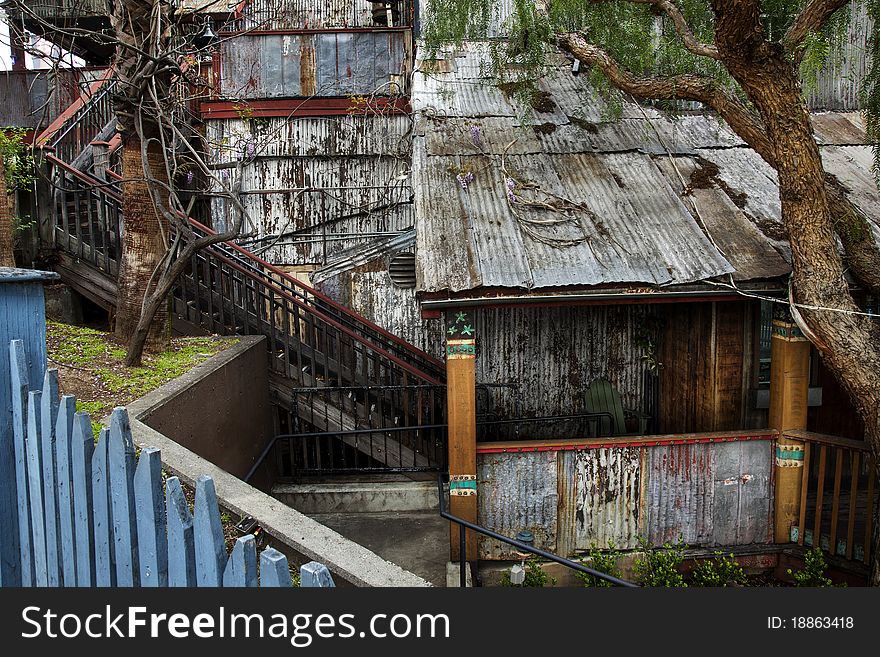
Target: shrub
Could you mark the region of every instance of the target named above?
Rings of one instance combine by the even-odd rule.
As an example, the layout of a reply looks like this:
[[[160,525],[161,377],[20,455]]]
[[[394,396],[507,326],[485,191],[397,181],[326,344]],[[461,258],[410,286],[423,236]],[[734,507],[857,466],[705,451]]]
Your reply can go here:
[[[818,547],[812,547],[804,556],[804,567],[796,572],[791,569],[787,569],[787,574],[793,577],[796,587],[829,587],[833,586],[832,580],[826,576],[827,564],[822,550]]]
[[[703,587],[727,587],[737,585],[745,585],[748,581],[744,570],[734,559],[733,554],[725,555],[721,552],[717,551],[714,558],[700,562],[694,569],[692,573],[692,582],[694,586]]]
[[[655,548],[642,538],[639,539],[639,547],[644,553],[644,557],[635,560],[634,571],[637,581],[644,587],[686,587],[687,585],[682,574],[679,569],[684,559],[684,550],[686,546],[680,536],[676,544],[665,543],[661,548]]]
[[[621,553],[614,548],[616,547],[613,543],[609,543],[609,549],[602,552],[594,542],[590,548],[587,558],[584,561],[586,565],[594,570],[619,578],[621,577],[621,572],[617,564]],[[580,572],[576,572],[577,577],[582,580],[585,587],[612,587],[613,584],[596,576]]]

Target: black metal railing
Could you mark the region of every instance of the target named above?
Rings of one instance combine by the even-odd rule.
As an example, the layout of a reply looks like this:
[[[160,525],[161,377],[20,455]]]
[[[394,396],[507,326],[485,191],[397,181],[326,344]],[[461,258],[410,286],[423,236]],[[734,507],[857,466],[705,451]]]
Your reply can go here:
[[[452,514],[447,510],[444,485],[447,479],[441,474],[438,478],[438,494],[441,517],[459,526],[459,553],[460,587],[466,587],[468,562],[467,557],[467,533],[466,529],[515,547],[518,551],[535,555],[543,559],[555,562],[578,572],[590,575],[596,578],[606,581],[615,586],[638,588],[637,584],[588,567],[582,564],[538,548],[513,538],[508,537]]]

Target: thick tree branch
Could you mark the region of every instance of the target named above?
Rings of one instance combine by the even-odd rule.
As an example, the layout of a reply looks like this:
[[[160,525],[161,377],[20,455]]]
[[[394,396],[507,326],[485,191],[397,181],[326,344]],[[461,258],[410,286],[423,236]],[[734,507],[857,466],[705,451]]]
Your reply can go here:
[[[715,110],[747,144],[773,167],[775,162],[775,153],[765,134],[760,118],[745,105],[718,85],[716,81],[708,77],[695,74],[686,74],[664,77],[654,77],[636,76],[623,68],[604,50],[587,42],[580,34],[568,33],[558,35],[558,45],[586,65],[599,68],[615,87],[638,98],[664,100],[688,100],[700,102]]]
[[[797,62],[803,58],[803,49],[801,45],[808,34],[820,31],[833,14],[839,9],[848,4],[851,0],[810,0],[793,22],[782,39],[782,43],[787,55]]]

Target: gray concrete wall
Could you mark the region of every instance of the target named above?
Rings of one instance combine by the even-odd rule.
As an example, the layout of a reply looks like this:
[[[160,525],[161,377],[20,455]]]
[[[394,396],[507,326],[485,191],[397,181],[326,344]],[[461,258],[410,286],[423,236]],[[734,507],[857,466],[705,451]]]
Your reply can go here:
[[[129,405],[129,412],[147,425],[231,474],[241,478],[246,474],[274,433],[269,396],[267,354],[264,336],[241,337],[238,343],[197,366],[190,371]],[[266,489],[271,484],[269,470],[261,467],[252,481],[256,486]]]

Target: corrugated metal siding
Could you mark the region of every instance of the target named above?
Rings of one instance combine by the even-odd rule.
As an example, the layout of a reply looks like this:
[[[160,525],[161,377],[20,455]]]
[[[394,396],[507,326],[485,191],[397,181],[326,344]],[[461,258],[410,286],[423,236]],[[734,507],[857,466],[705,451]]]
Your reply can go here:
[[[639,531],[639,511],[641,459],[641,448],[602,449],[562,452],[556,457],[564,460],[571,469],[566,473],[567,479],[557,481],[561,498],[563,489],[565,494],[562,506],[573,513],[574,525],[567,529],[572,532],[571,541],[567,553],[589,550],[593,545],[603,548],[631,549],[637,547]],[[557,531],[561,538],[564,529],[560,526]]]
[[[854,12],[852,22],[846,35],[834,43],[826,63],[817,78],[815,87],[807,90],[808,107],[815,109],[852,110],[861,108],[860,85],[868,71],[870,56],[867,50],[868,40],[873,34],[876,38],[876,29],[867,15],[866,2],[854,2],[849,4]]]
[[[290,34],[242,35],[221,44],[221,75],[220,92],[223,97],[260,99],[265,98],[311,96],[343,96],[353,94],[378,94],[401,93],[400,85],[407,72],[407,50],[405,36],[398,32],[373,32],[351,33],[340,32],[323,34]],[[394,87],[388,86],[391,81],[398,83]]]
[[[637,548],[640,535],[655,545],[677,541],[680,535],[689,546],[727,546],[772,543],[772,441],[739,441],[739,442],[594,449],[478,455],[479,518],[482,525],[511,537],[524,528],[535,533],[537,546],[549,549],[555,540],[556,552],[566,557],[589,549],[593,543],[600,547]],[[480,552],[483,558],[505,558],[511,555],[494,542],[485,542]]]
[[[485,383],[518,383],[518,392],[498,391],[493,395],[494,409],[503,417],[518,417],[518,405],[525,416],[584,412],[583,390],[597,377],[607,377],[620,392],[622,402],[626,408],[643,409],[646,402],[646,365],[643,348],[638,344],[635,333],[649,311],[645,306],[612,306],[480,308],[473,311],[478,333],[477,381]],[[542,438],[536,426],[524,426],[522,438]]]
[[[376,27],[372,12],[373,4],[364,0],[250,0],[243,9],[242,16],[237,25],[238,29],[248,30],[315,29],[353,27]],[[401,24],[407,24],[411,9],[411,2],[401,2]]]
[[[479,523],[511,538],[523,529],[534,533],[534,546],[550,551],[556,551],[557,503],[558,499],[556,482],[557,466],[555,452],[533,452],[510,458],[507,454],[485,455],[478,461],[477,478],[479,502]],[[493,559],[514,558],[513,550],[510,546],[484,537],[480,545],[480,557]]]
[[[405,116],[344,116],[340,117],[277,118],[256,122],[239,119],[206,121],[206,132],[214,163],[234,162],[253,147],[255,159],[248,162],[242,171],[240,199],[247,212],[246,232],[253,232],[249,246],[256,250],[271,244],[261,255],[271,262],[288,265],[321,262],[354,245],[372,240],[375,235],[398,232],[413,227],[412,192],[408,177],[409,119]],[[215,223],[222,228],[227,214],[226,200],[218,198],[211,204]],[[226,169],[218,175],[227,177],[227,184],[233,184],[234,169]],[[300,231],[273,244],[270,237],[293,231]]]

